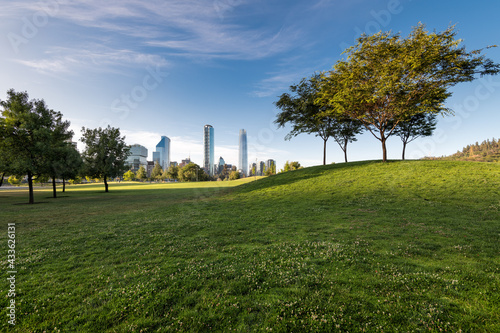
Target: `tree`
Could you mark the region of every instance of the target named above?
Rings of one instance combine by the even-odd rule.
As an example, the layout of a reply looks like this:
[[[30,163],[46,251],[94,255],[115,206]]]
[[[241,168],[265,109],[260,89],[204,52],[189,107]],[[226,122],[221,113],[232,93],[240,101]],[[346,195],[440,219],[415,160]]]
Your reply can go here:
[[[86,146],[83,156],[85,174],[94,178],[103,178],[105,186],[105,192],[109,192],[108,187],[107,179],[111,177],[116,177],[122,174],[127,168],[125,163],[130,151],[130,147],[125,144],[125,137],[120,137],[120,132],[118,128],[113,128],[108,125],[108,128],[87,129],[83,126],[81,140]]]
[[[346,163],[348,162],[347,153],[347,145],[352,142],[357,141],[356,135],[360,134],[362,131],[362,126],[360,122],[356,120],[352,120],[348,118],[342,119],[340,118],[336,120],[335,125],[332,130],[331,135],[338,144],[344,153],[344,158]]]
[[[270,176],[276,174],[276,166],[274,162],[272,163],[271,163],[269,168],[266,169],[265,174],[266,176]]]
[[[123,178],[126,181],[131,181],[135,179],[135,173],[130,170],[128,170],[128,171],[124,173]]]
[[[171,165],[168,169],[167,168],[166,175],[168,179],[172,179],[174,180],[178,179],[179,175],[179,167],[177,166]]]
[[[482,50],[466,51],[465,47],[460,46],[461,40],[455,39],[456,33],[453,26],[440,33],[426,31],[423,23],[415,27],[406,39],[397,34],[382,32],[369,36],[364,34],[359,38],[356,45],[345,50],[348,59],[339,61],[334,65],[334,70],[323,76],[318,102],[327,107],[333,115],[341,114],[355,120],[359,120],[370,133],[382,143],[383,161],[387,160],[386,141],[394,132],[399,123],[408,119],[417,114],[449,114],[453,111],[446,108],[443,103],[452,94],[449,89],[459,83],[472,81],[479,75],[497,74],[500,69],[499,65],[481,55]]]
[[[17,176],[27,176],[29,191],[29,203],[34,204],[33,183],[33,178],[48,174],[49,168],[55,159],[53,145],[59,146],[60,142],[65,136],[60,136],[57,141],[52,131],[57,131],[58,126],[62,123],[62,114],[49,109],[43,100],[29,100],[28,92],[16,92],[12,89],[7,92],[8,99],[0,102],[3,109],[0,121],[0,151],[3,161],[1,166],[4,172]]]
[[[327,142],[330,136],[333,123],[332,117],[319,117],[322,110],[321,105],[316,103],[318,88],[318,84],[320,80],[320,76],[316,75],[309,79],[303,78],[299,84],[290,86],[290,90],[294,95],[286,93],[282,94],[277,102],[275,102],[276,107],[282,110],[278,115],[274,123],[278,125],[278,128],[283,127],[289,122],[292,126],[292,131],[285,136],[285,140],[289,140],[298,134],[305,133],[309,134],[314,133],[323,140],[323,165],[326,164],[326,150]]]
[[[284,172],[292,171],[294,170],[301,169],[300,163],[297,161],[290,162],[287,160],[284,166],[283,171]]]
[[[146,170],[143,165],[141,165],[136,173],[135,177],[138,179],[142,181],[146,179],[147,178],[147,174]]]
[[[156,161],[153,169],[151,173],[151,178],[156,180],[160,180],[163,173],[163,171],[159,163],[157,162]]]
[[[62,115],[59,114],[55,117],[50,137],[49,149],[44,155],[46,166],[46,174],[52,178],[53,198],[57,198],[56,185],[56,178],[59,178],[64,170],[67,166],[65,162],[67,156],[72,153],[69,151],[74,148],[70,145],[74,132],[69,130],[70,121],[62,121]]]
[[[436,127],[436,123],[437,123],[435,114],[416,114],[411,117],[405,121],[401,121],[395,129],[394,131],[394,135],[399,136],[403,143],[402,160],[405,160],[405,155],[406,145],[414,140],[419,137],[427,136],[431,136]]]
[[[18,179],[16,176],[12,175],[8,178],[8,181],[11,185],[16,186],[20,184],[21,184],[21,179]]]
[[[293,170],[297,170],[303,168],[298,161],[292,161],[294,162],[290,162],[290,169]]]
[[[323,165],[326,165],[326,154],[327,142],[330,137],[334,138],[344,152],[346,163],[347,161],[347,144],[355,140],[356,135],[361,134],[361,123],[344,116],[339,115],[329,110],[330,104],[322,103],[320,97],[319,93],[324,80],[321,74],[316,74],[309,79],[303,78],[299,85],[291,85],[290,90],[296,95],[292,96],[287,93],[281,95],[280,100],[274,104],[283,111],[278,114],[275,122],[280,127],[285,126],[286,122],[292,124],[292,130],[285,138],[287,141],[301,133],[305,133],[309,134],[314,133],[323,140]],[[333,81],[330,78],[330,89]]]
[[[208,176],[201,167],[192,162],[190,162],[179,170],[178,176],[180,181],[203,181],[208,179]]]
[[[229,179],[231,180],[235,180],[240,179],[240,173],[238,171],[234,170],[230,172]]]
[[[52,178],[53,182],[53,197],[56,198],[55,178],[61,178],[63,182],[63,188],[62,192],[65,192],[65,181],[76,177],[79,175],[83,163],[80,154],[72,144],[68,142],[64,142],[58,145],[54,144],[52,148],[52,161],[49,167],[49,174]]]

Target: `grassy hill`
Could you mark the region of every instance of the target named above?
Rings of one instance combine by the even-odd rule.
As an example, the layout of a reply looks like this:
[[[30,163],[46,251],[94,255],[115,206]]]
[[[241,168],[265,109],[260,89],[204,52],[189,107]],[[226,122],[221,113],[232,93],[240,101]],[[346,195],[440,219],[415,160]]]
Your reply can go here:
[[[0,207],[3,221],[16,223],[16,326],[10,330],[21,332],[106,332],[235,331],[394,332],[429,331],[500,332],[500,164],[440,161],[399,161],[395,162],[359,162],[307,168],[254,181],[157,185],[112,184],[107,194],[97,185],[70,186],[64,197],[50,200],[50,190],[36,192],[37,205],[18,205],[26,200],[26,193],[0,190]],[[7,229],[5,225],[0,241],[7,252]],[[1,316],[7,318],[6,308],[8,299],[4,298]],[[5,318],[1,324],[3,332],[9,326]],[[1,295],[7,295],[8,285],[4,283]]]

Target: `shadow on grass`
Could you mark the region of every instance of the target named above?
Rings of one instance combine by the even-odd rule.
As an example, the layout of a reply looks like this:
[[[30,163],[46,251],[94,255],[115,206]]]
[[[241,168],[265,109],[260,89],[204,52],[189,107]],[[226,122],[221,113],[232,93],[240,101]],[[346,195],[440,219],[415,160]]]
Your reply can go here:
[[[36,202],[35,202],[31,204],[27,202],[21,203],[13,203],[13,205],[28,205],[41,204],[45,204],[50,202],[44,201],[38,201]]]

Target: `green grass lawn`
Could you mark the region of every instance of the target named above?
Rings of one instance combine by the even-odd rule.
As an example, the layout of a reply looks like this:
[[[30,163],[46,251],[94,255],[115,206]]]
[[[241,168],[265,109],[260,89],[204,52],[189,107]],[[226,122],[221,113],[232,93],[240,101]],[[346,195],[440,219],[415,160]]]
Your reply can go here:
[[[3,221],[0,242],[4,248],[3,267],[7,267],[7,223],[16,223],[16,327],[9,326],[7,313],[9,284],[6,278],[0,286],[3,297],[0,324],[2,331],[35,332],[197,332],[201,331],[238,332],[258,331],[289,332],[311,331],[316,332],[500,332],[500,165],[493,163],[434,161],[394,162],[360,162],[307,168],[261,179],[230,182],[159,184],[122,183],[110,185],[110,193],[104,193],[104,185],[72,185],[57,199],[52,199],[50,188],[36,190],[35,199],[39,204],[27,205],[27,191],[0,191],[0,213]]]

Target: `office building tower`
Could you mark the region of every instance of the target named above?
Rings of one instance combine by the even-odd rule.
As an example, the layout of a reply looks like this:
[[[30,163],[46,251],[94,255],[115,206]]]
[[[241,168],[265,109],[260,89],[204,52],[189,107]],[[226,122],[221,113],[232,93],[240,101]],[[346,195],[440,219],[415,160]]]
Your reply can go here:
[[[153,160],[155,163],[158,162],[162,169],[165,170],[169,168],[170,164],[170,140],[167,136],[162,136],[160,141],[156,146],[156,150],[153,154]]]
[[[140,166],[144,166],[145,170],[147,167],[147,158],[148,152],[147,148],[143,146],[138,144],[135,144],[131,146],[130,153],[125,162],[134,173],[135,171],[139,170]]]
[[[179,168],[181,168],[185,166],[190,163],[191,163],[190,157],[187,158],[180,161],[182,162],[179,164]]]
[[[208,175],[213,176],[214,174],[214,128],[210,125],[205,125],[204,128],[204,161],[203,163],[205,171]]]
[[[248,161],[247,140],[247,135],[246,130],[242,129],[241,129],[239,133],[239,158],[238,165],[239,169],[245,176],[248,175]]]
[[[256,166],[256,175],[261,176],[263,176],[264,175],[265,163],[266,162],[260,161]]]
[[[275,174],[276,172],[276,161],[272,159],[268,159],[266,162],[266,172],[270,172],[270,174]],[[271,171],[268,171],[269,170]]]
[[[226,164],[222,156],[219,159],[218,167],[217,171],[218,174],[222,174],[224,167],[225,163]]]

